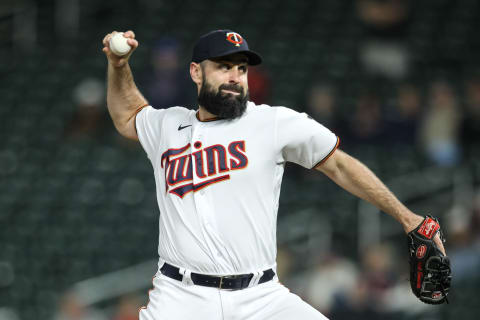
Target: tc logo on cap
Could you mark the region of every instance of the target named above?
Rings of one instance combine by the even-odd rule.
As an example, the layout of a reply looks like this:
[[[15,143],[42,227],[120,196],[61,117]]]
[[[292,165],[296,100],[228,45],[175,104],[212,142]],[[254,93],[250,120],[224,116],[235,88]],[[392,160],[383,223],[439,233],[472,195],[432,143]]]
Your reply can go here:
[[[242,42],[243,44],[243,39],[238,33],[232,32],[230,32],[225,35],[227,36],[226,40],[232,43],[236,46],[239,47]]]

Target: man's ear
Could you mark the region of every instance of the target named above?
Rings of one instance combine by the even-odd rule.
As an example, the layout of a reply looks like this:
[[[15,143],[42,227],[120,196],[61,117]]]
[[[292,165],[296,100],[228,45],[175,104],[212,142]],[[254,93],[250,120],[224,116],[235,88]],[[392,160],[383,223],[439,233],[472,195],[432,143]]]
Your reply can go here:
[[[202,82],[202,73],[203,71],[199,63],[191,62],[190,67],[190,74],[193,81],[195,83],[199,86],[201,86]]]

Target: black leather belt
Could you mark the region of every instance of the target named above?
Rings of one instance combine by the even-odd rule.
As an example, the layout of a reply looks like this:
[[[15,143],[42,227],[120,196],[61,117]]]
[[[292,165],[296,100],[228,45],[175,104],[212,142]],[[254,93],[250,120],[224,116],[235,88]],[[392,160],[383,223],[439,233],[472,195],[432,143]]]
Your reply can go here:
[[[210,287],[215,287],[221,289],[225,289],[238,290],[246,288],[249,286],[250,281],[254,275],[252,274],[246,274],[226,276],[214,276],[206,275],[195,273],[191,273],[191,278],[193,283],[197,285],[205,286]],[[178,281],[182,281],[183,275],[179,273],[180,269],[165,262],[164,264],[160,269],[162,274]],[[272,280],[275,274],[275,273],[272,269],[268,269],[263,272],[263,274],[258,283],[263,283]]]

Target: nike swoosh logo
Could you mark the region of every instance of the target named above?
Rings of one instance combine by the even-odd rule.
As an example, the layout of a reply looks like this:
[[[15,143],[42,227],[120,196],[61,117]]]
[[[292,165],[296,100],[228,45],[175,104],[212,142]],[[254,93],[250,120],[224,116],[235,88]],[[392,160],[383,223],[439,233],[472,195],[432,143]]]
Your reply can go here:
[[[184,126],[180,125],[178,128],[178,131],[182,130],[188,127],[192,126],[193,125],[188,125]]]

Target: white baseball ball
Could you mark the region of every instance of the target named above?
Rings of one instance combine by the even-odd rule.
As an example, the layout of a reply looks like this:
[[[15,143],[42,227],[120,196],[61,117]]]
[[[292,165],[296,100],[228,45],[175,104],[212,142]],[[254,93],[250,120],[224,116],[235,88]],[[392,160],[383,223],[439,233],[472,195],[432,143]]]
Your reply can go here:
[[[111,37],[109,43],[110,50],[116,55],[119,56],[123,56],[127,54],[131,49],[131,47],[127,42],[127,38],[123,37],[123,33],[117,33]]]

